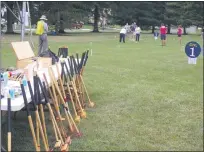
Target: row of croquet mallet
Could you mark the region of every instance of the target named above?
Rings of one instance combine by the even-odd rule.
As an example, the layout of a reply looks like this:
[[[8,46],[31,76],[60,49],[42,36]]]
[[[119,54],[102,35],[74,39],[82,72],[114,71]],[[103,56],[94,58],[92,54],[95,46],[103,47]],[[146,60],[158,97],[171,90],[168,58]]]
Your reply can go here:
[[[28,120],[33,139],[34,146],[36,151],[51,151],[56,149],[59,151],[69,151],[69,146],[73,137],[81,137],[82,135],[77,126],[81,118],[86,118],[85,106],[87,102],[90,107],[94,107],[94,103],[90,99],[85,85],[83,80],[83,76],[84,68],[86,64],[88,57],[88,50],[82,54],[81,61],[79,62],[77,53],[77,59],[72,56],[63,60],[67,60],[68,65],[63,61],[61,63],[61,73],[60,75],[58,64],[55,65],[57,70],[59,80],[55,80],[54,74],[52,68],[48,68],[49,76],[52,84],[48,86],[47,77],[43,73],[44,81],[40,80],[37,72],[34,72],[33,83],[34,81],[34,91],[32,89],[29,78],[28,81],[28,86],[34,108],[35,114],[35,122],[30,114],[30,110],[28,106],[27,98],[25,92],[23,84],[21,86],[24,101],[27,112]],[[46,106],[49,112],[49,116],[52,123],[53,132],[52,132],[55,137],[55,144],[53,145],[48,143],[47,128],[48,126],[45,121],[45,115],[44,110]],[[12,150],[11,149],[11,129],[8,128],[8,151]],[[44,150],[40,144],[40,136],[43,142]],[[42,93],[43,95],[44,102],[42,102]],[[70,104],[68,104],[69,101],[72,105],[70,109]],[[72,109],[73,113],[69,110]],[[9,113],[9,107],[7,112]],[[8,127],[12,127],[9,124]],[[8,118],[10,116],[8,113]],[[35,128],[34,125],[34,121],[35,123]],[[88,100],[86,103],[86,99]],[[51,99],[50,101],[49,96]]]

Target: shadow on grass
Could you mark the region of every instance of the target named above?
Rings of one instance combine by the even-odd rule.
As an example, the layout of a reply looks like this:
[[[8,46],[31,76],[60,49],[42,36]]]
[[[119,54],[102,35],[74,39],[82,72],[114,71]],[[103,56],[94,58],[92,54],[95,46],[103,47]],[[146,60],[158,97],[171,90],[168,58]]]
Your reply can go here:
[[[115,31],[111,32],[68,32],[61,34],[55,35],[58,36],[84,36],[97,35],[101,35],[99,34],[103,35],[105,34],[109,35],[114,34],[119,32],[113,32]],[[48,35],[51,36],[53,35]]]
[[[101,35],[105,34],[109,35],[114,34],[119,32],[113,31],[114,32],[110,31],[112,32],[71,32],[61,33],[56,35],[48,34],[48,36],[54,36],[52,37],[59,36],[85,36],[96,35],[100,35],[101,33]],[[8,34],[5,33],[4,35],[6,36],[15,35],[19,35],[20,37],[20,33]],[[26,33],[25,32],[25,36],[27,36],[30,34]],[[33,34],[33,36],[37,36],[39,35]]]
[[[52,37],[59,36],[83,36],[98,35],[105,35],[103,34],[108,35],[119,33],[119,31],[104,31],[94,32],[92,31],[88,32],[84,32],[78,31],[80,32],[70,32],[60,33],[56,35],[48,34],[50,36],[54,36]],[[10,34],[12,33],[4,33],[4,35],[9,35],[7,36],[14,35],[20,35],[20,33],[13,32],[15,33]],[[143,33],[143,32],[141,34],[146,34],[144,35],[154,34],[151,32],[145,32]],[[194,34],[184,34],[186,35],[190,35],[188,36],[192,35],[195,35],[200,36],[200,34],[196,34],[198,33]],[[178,35],[175,33],[169,33],[171,34],[166,34],[169,35]],[[29,34],[30,33],[25,33],[25,36],[28,36]],[[34,32],[33,35],[33,36],[37,36]],[[132,33],[127,33],[130,34]]]

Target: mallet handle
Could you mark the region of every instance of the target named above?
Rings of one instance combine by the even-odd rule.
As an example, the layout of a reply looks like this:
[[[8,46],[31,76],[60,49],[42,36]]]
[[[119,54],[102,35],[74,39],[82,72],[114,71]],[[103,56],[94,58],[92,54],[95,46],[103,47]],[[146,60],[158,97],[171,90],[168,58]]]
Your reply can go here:
[[[84,62],[84,66],[86,66],[86,64],[88,57],[89,50],[87,50],[86,53],[85,61]]]
[[[21,84],[21,88],[24,101],[25,107],[26,107],[27,115],[29,123],[29,124],[31,131],[33,139],[34,145],[37,152],[39,148],[38,149],[37,139],[36,138],[34,129],[32,119],[30,115],[30,111],[29,111],[27,99],[24,87],[22,83]]]
[[[40,79],[38,78],[40,77],[37,77],[38,81],[38,85],[39,84],[44,96],[45,100],[46,103],[50,112],[52,118],[54,122],[56,128],[61,141],[62,141],[62,144],[64,144],[64,141],[62,137],[58,126],[56,120],[52,109],[49,102],[48,101],[46,94]]]
[[[66,63],[64,63],[65,67],[67,71],[67,74],[69,77],[70,82],[72,79],[70,72]]]
[[[7,130],[8,129],[7,133],[8,143],[7,142],[8,146],[8,151],[10,152],[11,150],[11,98],[10,97],[6,100],[8,100],[8,105],[7,109],[8,111],[8,115],[7,120],[8,126]]]
[[[71,56],[69,60],[68,58],[68,61],[70,69],[71,76],[73,77],[74,74],[72,61],[71,60]]]
[[[79,55],[80,54],[76,53],[77,61],[78,67],[79,65]]]
[[[80,63],[79,70],[81,70],[83,66],[84,62],[85,56],[86,53],[84,52],[83,51],[82,56]]]

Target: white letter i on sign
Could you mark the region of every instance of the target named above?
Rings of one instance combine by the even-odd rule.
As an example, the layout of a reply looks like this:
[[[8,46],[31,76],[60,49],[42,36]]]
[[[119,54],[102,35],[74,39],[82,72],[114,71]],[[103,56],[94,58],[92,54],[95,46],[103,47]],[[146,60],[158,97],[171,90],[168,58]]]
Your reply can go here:
[[[194,53],[194,47],[189,49],[193,50],[192,51],[190,56],[194,57],[195,56]]]

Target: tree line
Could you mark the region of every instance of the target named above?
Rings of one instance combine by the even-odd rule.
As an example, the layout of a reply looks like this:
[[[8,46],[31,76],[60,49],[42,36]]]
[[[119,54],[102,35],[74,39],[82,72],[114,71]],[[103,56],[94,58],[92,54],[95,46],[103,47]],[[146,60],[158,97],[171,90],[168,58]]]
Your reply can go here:
[[[48,23],[55,26],[55,30],[59,33],[63,33],[65,28],[71,25],[72,22],[77,21],[82,21],[86,23],[88,21],[89,17],[93,17],[94,22],[93,25],[93,32],[99,32],[98,23],[101,17],[106,17],[110,22],[110,24],[124,25],[127,23],[132,24],[130,23],[136,22],[142,29],[146,28],[151,27],[153,33],[156,26],[160,26],[161,22],[168,26],[168,33],[170,33],[170,29],[172,25],[174,26],[181,25],[184,29],[184,34],[186,34],[186,28],[192,25],[202,27],[204,26],[203,21],[204,14],[203,7],[204,2],[200,1],[177,2],[151,1],[153,2],[143,1],[128,2],[122,1],[113,1],[115,2],[103,1],[98,2],[84,1],[81,2],[77,1],[41,1],[29,1],[31,17],[32,24],[36,24],[42,14],[46,15],[48,19]],[[15,19],[11,12],[7,8],[7,33],[13,33],[12,24]],[[9,1],[5,3],[14,11],[12,12],[17,12],[16,2]],[[22,2],[19,2],[19,6],[22,7]]]

